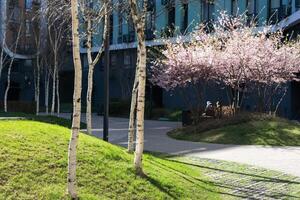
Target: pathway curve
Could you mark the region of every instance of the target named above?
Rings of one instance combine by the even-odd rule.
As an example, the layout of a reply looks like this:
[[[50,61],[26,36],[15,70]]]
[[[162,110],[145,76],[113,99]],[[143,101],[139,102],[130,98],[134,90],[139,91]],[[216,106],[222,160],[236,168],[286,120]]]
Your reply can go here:
[[[160,152],[176,155],[181,155],[197,157],[230,161],[241,163],[248,164],[282,172],[300,177],[300,147],[268,147],[252,145],[232,145],[212,144],[197,142],[182,141],[173,139],[166,135],[167,132],[182,125],[178,122],[157,121],[147,120],[145,122],[145,150],[149,151]],[[128,119],[122,118],[111,118],[110,123],[109,142],[123,146],[127,146],[127,137]],[[102,116],[93,115],[93,134],[97,137],[102,138]],[[62,117],[69,118],[71,114],[62,114]],[[84,123],[84,114],[82,120]]]

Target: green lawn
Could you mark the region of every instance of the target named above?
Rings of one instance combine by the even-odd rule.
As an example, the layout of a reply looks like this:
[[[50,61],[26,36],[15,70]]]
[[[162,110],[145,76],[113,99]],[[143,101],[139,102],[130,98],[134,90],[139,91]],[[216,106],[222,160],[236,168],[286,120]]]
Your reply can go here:
[[[168,133],[169,136],[176,139],[192,141],[212,143],[229,144],[254,145],[288,146],[300,146],[300,127],[299,123],[294,122],[284,119],[280,118],[262,117],[260,118],[256,116],[247,118],[243,117],[239,121],[238,119],[228,120],[212,120],[196,126],[187,127],[174,130]]]
[[[38,115],[38,116],[34,114],[18,113],[11,112],[7,113],[3,112],[0,112],[0,118],[4,118],[16,117],[25,118],[28,120],[34,121],[45,122],[51,124],[63,126],[71,129],[72,121],[68,119],[62,118],[56,116],[46,115]],[[81,122],[81,128],[86,128],[86,124]]]
[[[123,148],[112,145],[90,136],[81,134],[79,138],[78,155],[78,179],[79,195],[81,199],[176,199],[220,199],[219,189],[215,187],[213,183],[205,181],[207,177],[202,172],[201,167],[191,165],[173,161],[157,156],[146,154],[144,158],[144,166],[147,176],[143,178],[135,176],[132,164],[133,155],[127,153]],[[48,124],[44,122],[39,122],[31,120],[0,120],[0,199],[11,199],[15,200],[20,199],[66,199],[67,157],[68,142],[71,130],[63,126],[68,126],[68,123],[57,125]],[[52,119],[52,122],[58,120],[53,118],[47,118]]]

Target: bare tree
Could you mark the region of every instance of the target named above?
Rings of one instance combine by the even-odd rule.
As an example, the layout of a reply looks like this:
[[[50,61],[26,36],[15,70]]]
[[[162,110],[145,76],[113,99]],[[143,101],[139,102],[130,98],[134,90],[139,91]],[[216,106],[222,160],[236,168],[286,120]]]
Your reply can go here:
[[[7,77],[7,83],[5,92],[4,97],[4,112],[8,112],[8,107],[7,103],[9,90],[10,90],[11,76],[11,72],[13,64],[15,59],[15,55],[16,55],[19,42],[21,35],[22,27],[22,23],[20,23],[17,28],[17,34],[15,42],[13,46],[14,46],[13,50],[13,54],[10,60],[8,68]]]
[[[63,41],[63,36],[65,28],[66,27],[61,26],[61,24],[57,24],[60,22],[56,22],[48,26],[48,32],[50,44],[52,50],[53,60],[52,80],[52,97],[51,110],[51,114],[54,114],[55,110],[56,95],[58,90],[57,91],[57,86],[58,80],[57,82],[58,76],[57,78],[59,71],[59,55]]]
[[[43,57],[42,60],[44,66],[43,70],[44,78],[44,86],[45,92],[44,101],[45,111],[47,115],[49,112],[49,87],[51,75],[50,68],[48,67],[49,65],[48,61],[48,57]]]
[[[36,111],[36,115],[39,115],[40,109],[39,111],[40,105],[40,88],[41,72],[43,61],[43,56],[45,56],[44,51],[45,53],[44,49],[45,45],[43,45],[44,39],[45,41],[45,37],[43,34],[41,22],[41,16],[39,10],[37,10],[35,14],[36,16],[32,18],[33,28],[33,32],[34,40],[36,51],[35,64],[34,69],[34,73],[35,93]]]
[[[58,116],[60,111],[59,88],[59,71],[63,64],[64,60],[63,56],[65,52],[68,40],[69,40],[68,35],[70,32],[70,2],[66,1],[53,0],[48,2],[47,6],[41,10],[42,14],[46,16],[47,24],[47,28],[48,35],[47,33],[49,43],[48,44],[50,48],[51,52],[52,59],[48,61],[48,64],[51,65],[51,70],[46,75],[50,74],[52,81],[52,95],[51,106],[50,111],[52,116],[55,112],[55,106],[57,109],[57,114]],[[49,83],[46,83],[47,87],[49,86]],[[44,80],[48,81],[48,77]]]
[[[87,131],[90,135],[92,132],[92,104],[93,82],[94,68],[97,63],[101,57],[104,50],[104,45],[107,32],[107,26],[109,22],[108,9],[108,1],[99,2],[98,5],[93,6],[93,0],[80,0],[81,16],[86,26],[84,29],[83,37],[86,37],[87,58],[88,64],[88,84],[86,102],[86,115]],[[100,47],[94,59],[93,57],[92,52],[92,46],[93,48],[92,42],[93,36],[99,32],[99,25],[104,19],[102,31],[102,39]]]

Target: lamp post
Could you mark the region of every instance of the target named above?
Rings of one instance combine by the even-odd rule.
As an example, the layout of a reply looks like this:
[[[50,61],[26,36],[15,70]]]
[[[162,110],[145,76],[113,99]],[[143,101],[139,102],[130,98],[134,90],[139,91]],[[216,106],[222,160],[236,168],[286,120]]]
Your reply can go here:
[[[106,37],[104,42],[105,42],[104,64],[104,107],[103,126],[103,139],[104,141],[108,141],[109,121],[109,71],[110,57],[109,53],[110,39],[110,33],[111,29],[110,24],[110,5],[108,5],[108,12],[106,15],[107,25],[107,32]]]

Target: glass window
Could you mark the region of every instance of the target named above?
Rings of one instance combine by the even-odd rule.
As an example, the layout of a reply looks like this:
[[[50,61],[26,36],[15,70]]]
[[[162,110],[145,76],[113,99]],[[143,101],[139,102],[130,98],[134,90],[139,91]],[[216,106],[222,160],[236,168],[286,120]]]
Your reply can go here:
[[[130,52],[124,51],[124,65],[129,66],[127,65],[131,65],[131,59]]]
[[[26,36],[29,37],[31,36],[31,24],[29,20],[26,20]]]
[[[182,8],[181,13],[182,11],[181,18],[181,31],[182,33],[186,32],[186,30],[188,26],[188,3],[184,2],[182,4]]]
[[[295,6],[297,10],[300,10],[300,0],[295,0]]]
[[[209,22],[213,20],[213,16],[215,9],[214,1],[212,1],[206,0],[208,1],[203,1],[202,10],[202,18],[204,22]]]
[[[280,19],[281,4],[281,0],[270,0],[270,4],[269,17],[269,23],[273,24],[278,22]]]
[[[255,0],[248,0],[247,3],[247,11],[249,15],[256,15],[257,13],[257,1]]]
[[[236,16],[238,13],[238,0],[232,0],[231,14],[234,16]]]
[[[32,7],[32,0],[25,0],[25,8],[27,9],[31,9]]]

